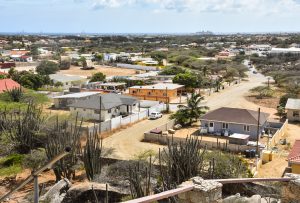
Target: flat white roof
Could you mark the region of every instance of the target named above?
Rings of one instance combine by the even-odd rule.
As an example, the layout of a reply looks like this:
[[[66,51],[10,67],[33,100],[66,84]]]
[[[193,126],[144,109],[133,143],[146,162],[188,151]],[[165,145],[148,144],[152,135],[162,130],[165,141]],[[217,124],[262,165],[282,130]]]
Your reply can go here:
[[[166,90],[166,89],[171,90],[177,89],[185,86],[183,85],[176,84],[170,83],[158,83],[158,84],[143,86],[134,86],[129,88],[142,89],[151,89]]]
[[[86,97],[94,95],[101,94],[98,92],[78,92],[80,93],[75,93],[58,96],[52,98],[54,99],[65,98],[79,98]]]
[[[235,133],[231,135],[230,134],[229,138],[240,139],[247,139],[251,136],[250,135],[242,134]]]
[[[289,109],[300,110],[300,99],[297,99],[289,98],[287,101],[285,108],[285,109]]]

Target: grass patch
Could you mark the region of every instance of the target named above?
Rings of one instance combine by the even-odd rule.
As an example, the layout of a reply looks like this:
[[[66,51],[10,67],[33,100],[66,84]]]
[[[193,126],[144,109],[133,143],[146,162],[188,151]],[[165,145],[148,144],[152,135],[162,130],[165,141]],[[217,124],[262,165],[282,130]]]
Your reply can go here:
[[[22,171],[22,163],[24,156],[25,155],[17,154],[12,154],[10,155],[0,159],[0,176],[13,176]]]

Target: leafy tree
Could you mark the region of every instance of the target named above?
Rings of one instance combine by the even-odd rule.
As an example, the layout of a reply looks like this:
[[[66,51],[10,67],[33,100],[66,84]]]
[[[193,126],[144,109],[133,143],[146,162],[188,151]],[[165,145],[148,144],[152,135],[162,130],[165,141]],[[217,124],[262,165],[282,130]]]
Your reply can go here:
[[[33,74],[27,74],[22,76],[21,76],[19,81],[21,85],[27,88],[37,90],[37,89],[42,87],[44,84],[44,80],[45,82],[46,77],[41,76],[43,75]]]
[[[104,81],[106,77],[103,73],[99,72],[94,74],[93,74],[90,80],[90,82]]]
[[[72,63],[68,60],[61,60],[60,63],[60,67],[59,65],[60,70],[68,70],[70,68],[71,64]]]
[[[57,63],[50,61],[42,61],[36,68],[36,72],[40,74],[41,75],[47,75],[57,73],[55,72],[59,71],[59,68]]]
[[[150,55],[151,57],[159,62],[159,64],[162,64],[162,60],[167,58],[167,53],[159,51],[153,51],[155,52],[151,52]]]
[[[221,87],[223,82],[223,78],[219,77],[214,81],[214,85],[216,89],[216,92],[220,92],[219,91]]]
[[[188,72],[184,73],[180,73],[176,75],[173,79],[173,83],[177,83],[183,85],[185,85],[186,88],[194,88],[199,87],[198,83],[198,79],[196,75],[191,73],[192,72]]]
[[[185,73],[186,71],[185,69],[179,66],[172,66],[165,68],[158,74],[163,75],[176,75],[181,73]]]
[[[21,87],[17,88],[14,88],[10,90],[7,90],[6,92],[9,96],[12,102],[20,102],[20,101],[22,98],[24,94],[23,95],[23,91]]]
[[[103,54],[98,54],[100,53],[96,54],[95,53],[94,57],[96,61],[101,62],[102,61],[104,57],[103,58]]]
[[[191,125],[191,124],[199,119],[201,115],[205,114],[205,113],[208,109],[208,107],[206,106],[201,106],[201,101],[204,100],[204,97],[199,94],[193,93],[192,93],[190,98],[188,99],[186,107],[185,105],[181,105],[178,107],[180,107],[179,111],[172,115],[171,118],[176,120],[179,123],[185,125]]]

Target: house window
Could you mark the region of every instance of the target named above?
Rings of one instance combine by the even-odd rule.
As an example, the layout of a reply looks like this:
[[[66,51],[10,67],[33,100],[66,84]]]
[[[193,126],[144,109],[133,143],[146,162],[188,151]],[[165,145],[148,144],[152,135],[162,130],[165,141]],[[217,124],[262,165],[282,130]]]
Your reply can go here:
[[[222,128],[224,129],[228,129],[228,123],[222,123]]]
[[[209,127],[214,127],[214,123],[212,121],[210,124],[209,122]]]
[[[151,92],[148,92],[148,95],[151,95]]]
[[[244,131],[249,132],[250,132],[250,126],[246,125],[244,125]]]
[[[76,110],[76,108],[73,109]]]
[[[84,111],[86,111],[85,107],[83,110]]]
[[[100,114],[100,110],[99,109],[95,109],[97,110],[94,110],[95,115],[96,114]]]
[[[110,110],[109,108],[108,113],[111,113],[111,109]]]
[[[299,117],[299,111],[293,111],[293,117]]]

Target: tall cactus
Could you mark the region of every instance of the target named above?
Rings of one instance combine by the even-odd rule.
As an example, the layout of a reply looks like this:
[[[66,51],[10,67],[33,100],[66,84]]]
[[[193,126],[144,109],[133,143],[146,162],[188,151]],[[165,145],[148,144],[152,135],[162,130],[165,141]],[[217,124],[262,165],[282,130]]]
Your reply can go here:
[[[85,146],[81,149],[83,164],[84,162],[84,166],[88,180],[93,181],[95,178],[97,174],[98,176],[101,172],[102,164],[101,158],[102,152],[102,140],[98,136],[97,130],[95,128],[92,134],[91,132],[87,137],[87,141]]]
[[[21,87],[15,87],[15,88],[8,90],[8,89],[4,92],[7,92],[12,102],[20,102],[23,96],[23,91]]]
[[[10,111],[6,109],[0,110],[0,132],[6,133],[13,142],[16,150],[20,153],[28,153],[32,149],[43,142],[39,138],[40,132],[46,118],[42,114],[42,110],[37,105],[30,101],[25,110],[20,108]]]
[[[67,147],[71,147],[71,151],[69,155],[62,159],[54,165],[53,169],[56,177],[56,181],[60,181],[63,177],[65,178],[72,179],[75,175],[75,170],[80,160],[80,150],[81,148],[80,137],[82,133],[82,127],[81,129],[82,121],[78,123],[77,116],[76,119],[75,124],[69,124],[69,122],[65,121],[61,123],[59,122],[58,117],[54,126],[50,126],[47,130],[47,142],[45,147],[46,155],[49,160],[56,156],[59,152],[63,151]]]

